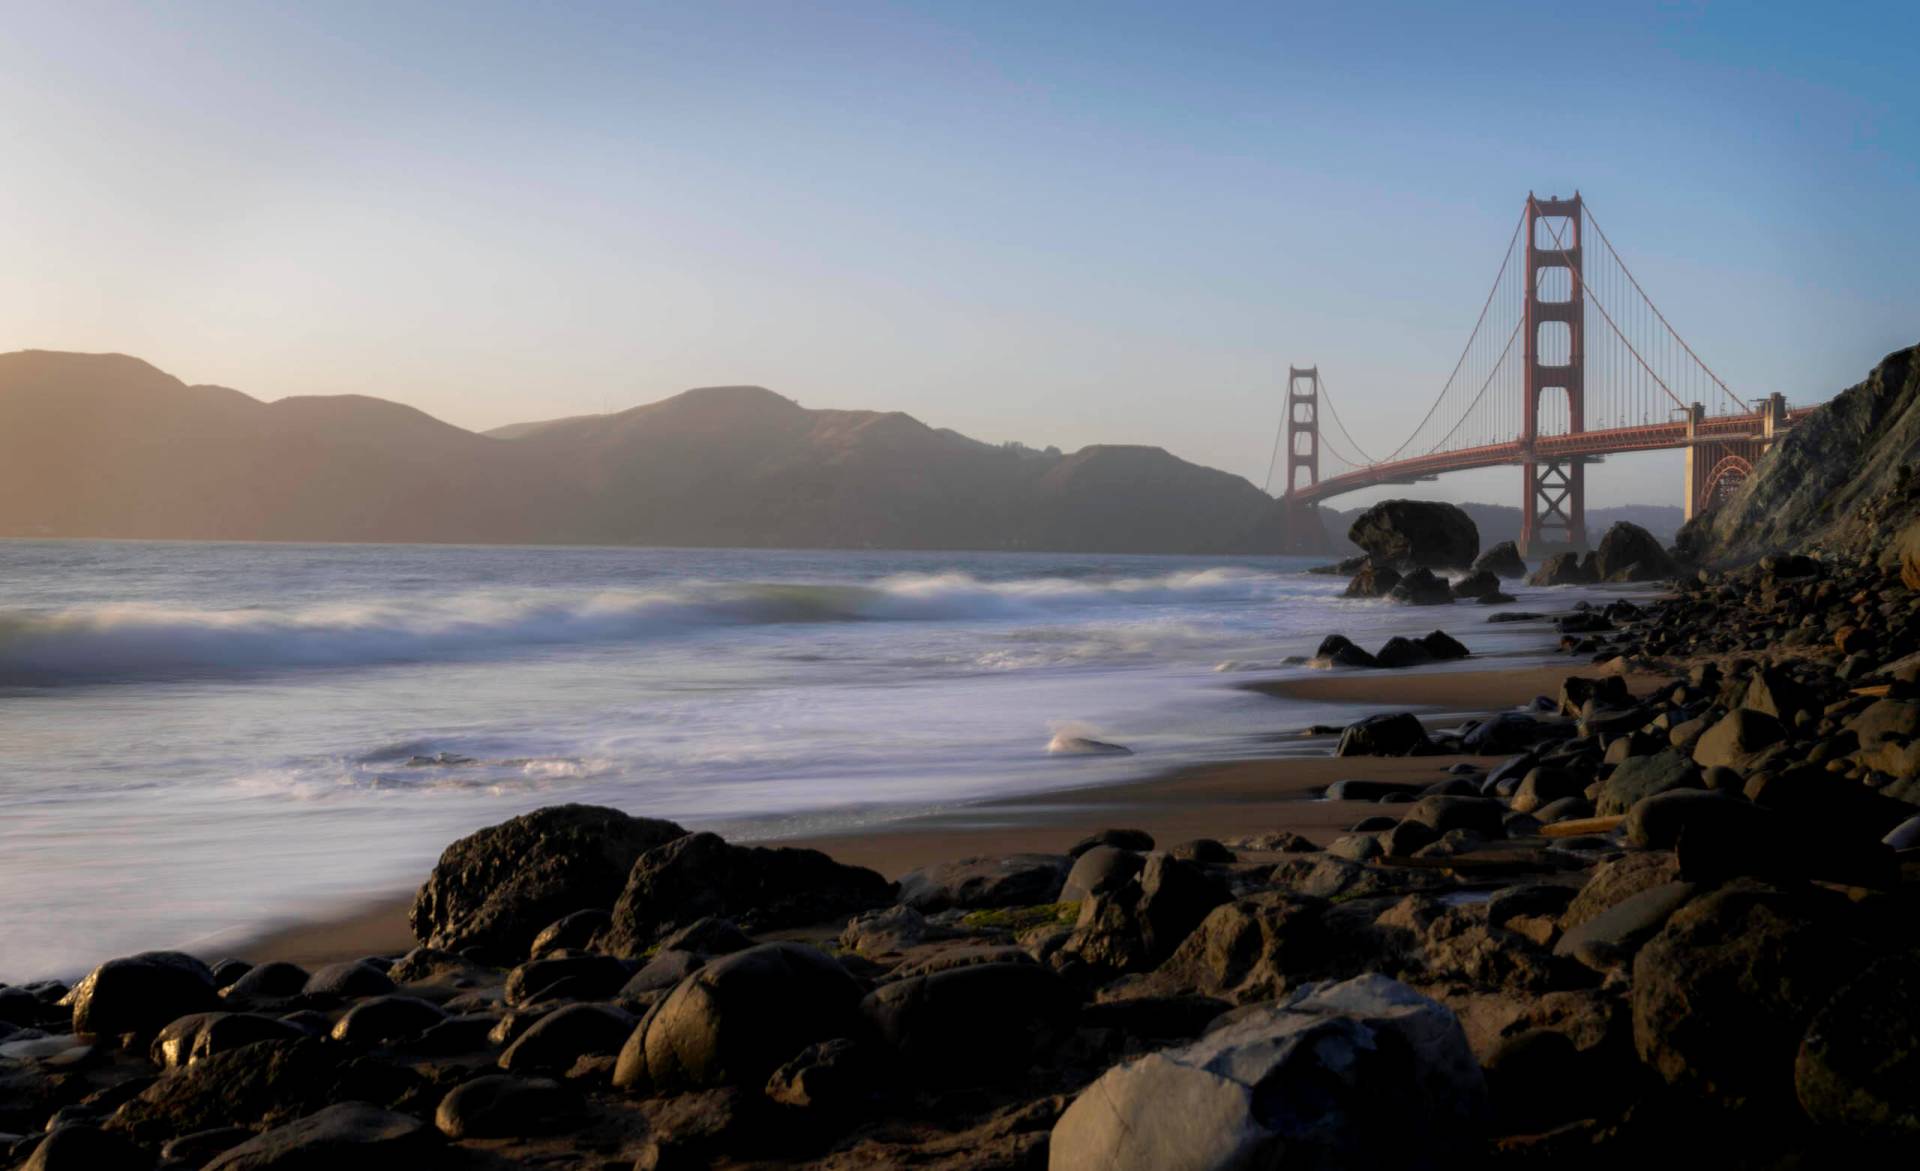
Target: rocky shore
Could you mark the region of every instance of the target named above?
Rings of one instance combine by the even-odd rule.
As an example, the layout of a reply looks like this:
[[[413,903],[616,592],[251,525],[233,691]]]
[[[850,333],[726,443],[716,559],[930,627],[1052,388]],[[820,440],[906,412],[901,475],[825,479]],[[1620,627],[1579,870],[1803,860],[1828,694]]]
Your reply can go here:
[[[1449,729],[1387,710],[1340,731],[1328,799],[1369,808],[1338,836],[1264,831],[1167,843],[1122,826],[1036,852],[954,859],[888,879],[815,850],[746,846],[595,806],[554,806],[481,831],[448,847],[412,905],[413,950],[305,968],[153,952],[106,962],[80,983],[0,988],[0,1149],[10,1163],[43,1171],[169,1168],[1119,1168],[1595,1166],[1705,1154],[1728,1167],[1827,1166],[1920,1145],[1920,595],[1896,566],[1785,555],[1736,573],[1689,576],[1667,597],[1566,613],[1562,646],[1575,660],[1553,695]]]

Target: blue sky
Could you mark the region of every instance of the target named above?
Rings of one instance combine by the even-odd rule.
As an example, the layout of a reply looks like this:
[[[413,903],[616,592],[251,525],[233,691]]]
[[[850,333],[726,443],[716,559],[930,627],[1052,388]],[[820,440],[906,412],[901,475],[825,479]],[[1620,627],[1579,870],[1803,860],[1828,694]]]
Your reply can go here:
[[[1289,363],[1319,362],[1362,444],[1390,450],[1440,387],[1466,336],[1526,193],[1582,190],[1654,300],[1735,389],[1813,401],[1858,379],[1884,352],[1920,339],[1920,274],[1910,213],[1920,205],[1920,108],[1912,68],[1920,6],[1722,4],[875,4],[8,4],[0,49],[0,345],[134,352],[191,381],[230,384],[262,397],[355,391],[396,398],[467,427],[630,406],[694,385],[756,381],[813,406],[894,408],[984,438],[1046,443],[1141,442],[1261,479]],[[1679,502],[1676,458],[1618,460],[1592,473],[1591,501]],[[1517,500],[1519,472],[1498,469],[1420,487],[1454,497]]]

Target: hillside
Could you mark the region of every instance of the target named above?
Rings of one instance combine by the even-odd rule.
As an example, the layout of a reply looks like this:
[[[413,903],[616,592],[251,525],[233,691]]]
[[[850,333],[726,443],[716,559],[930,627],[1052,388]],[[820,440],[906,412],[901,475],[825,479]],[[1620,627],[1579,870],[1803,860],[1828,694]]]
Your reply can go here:
[[[810,410],[760,387],[709,387],[618,413],[525,423],[478,435],[385,400],[357,395],[259,400],[232,389],[187,384],[131,357],[27,351],[0,355],[0,535],[204,539],[587,543],[751,546],[1034,549],[1094,552],[1240,553],[1270,551],[1272,500],[1242,478],[1191,464],[1153,447],[1091,447],[1069,455],[982,443],[895,412]]]
[[[1889,354],[1858,384],[1842,392],[1796,425],[1756,464],[1754,475],[1727,501],[1684,527],[1677,542],[1685,553],[1708,564],[1748,562],[1772,551],[1821,545],[1855,554],[1889,557],[1888,539],[1920,515],[1920,484],[1913,475],[1913,462],[1920,458],[1920,345]]]

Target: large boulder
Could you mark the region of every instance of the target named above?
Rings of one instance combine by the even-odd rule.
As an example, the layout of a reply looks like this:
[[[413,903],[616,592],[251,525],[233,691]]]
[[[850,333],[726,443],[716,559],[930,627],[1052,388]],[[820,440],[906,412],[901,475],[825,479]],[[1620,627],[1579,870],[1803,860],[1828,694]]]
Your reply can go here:
[[[1651,796],[1679,789],[1702,789],[1701,769],[1680,750],[1670,748],[1652,754],[1630,757],[1616,766],[1615,771],[1602,783],[1595,811],[1601,816],[1625,815],[1639,802]]]
[[[1732,710],[1706,730],[1695,743],[1691,754],[1693,761],[1703,769],[1722,766],[1744,771],[1751,767],[1768,749],[1785,738],[1787,729],[1776,718],[1753,709],[1742,707]]]
[[[1347,727],[1343,732],[1334,752],[1334,756],[1402,756],[1415,755],[1429,751],[1433,745],[1418,718],[1410,713],[1394,713],[1369,716]]]
[[[619,1054],[614,1076],[615,1086],[641,1094],[669,1094],[727,1086],[759,1089],[777,1068],[816,1042],[858,1034],[862,989],[844,967],[820,950],[796,943],[762,944],[716,960],[679,983],[634,1029]]]
[[[1058,899],[1072,861],[1067,855],[1019,854],[1003,856],[965,858],[956,862],[934,864],[910,872],[899,879],[899,901],[922,912],[931,913],[952,908],[973,909],[1029,906],[1051,903]]]
[[[1526,567],[1513,541],[1503,541],[1492,546],[1475,559],[1471,568],[1476,572],[1490,572],[1500,578],[1517,579],[1526,576]]]
[[[1374,562],[1387,565],[1433,569],[1467,569],[1479,554],[1479,533],[1470,516],[1458,506],[1441,502],[1405,500],[1388,500],[1377,503],[1355,520],[1349,530],[1348,539],[1366,551]]]
[[[435,1112],[435,1124],[450,1139],[514,1137],[545,1134],[564,1129],[577,1121],[584,1109],[578,1092],[552,1079],[495,1074],[476,1077],[457,1086],[442,1098]]]
[[[1795,1084],[1798,1101],[1812,1118],[1846,1132],[1913,1143],[1920,1138],[1920,951],[1877,960],[1836,993],[1814,1017],[1801,1044],[1795,1066]]]
[[[70,993],[73,1033],[117,1044],[124,1038],[143,1043],[171,1021],[188,1014],[216,1010],[221,1006],[210,969],[201,961],[181,952],[145,952],[107,961],[84,978]]]
[[[501,963],[525,959],[535,938],[546,927],[574,911],[612,906],[636,861],[644,852],[687,833],[673,822],[633,817],[611,808],[570,804],[544,808],[478,831],[448,846],[417,896],[409,918],[415,936],[429,946],[451,951],[476,948]]]
[[[808,849],[735,846],[710,833],[695,833],[649,850],[636,860],[614,907],[611,927],[602,941],[605,950],[622,957],[639,958],[665,934],[706,916],[725,917],[750,933],[848,918],[857,912],[893,903],[894,885],[869,869],[839,864],[822,852]]]
[[[1415,568],[1406,573],[1388,594],[1389,598],[1398,603],[1410,605],[1431,605],[1450,604],[1454,599],[1454,595],[1447,581],[1426,568]]]
[[[877,1034],[922,1083],[945,1085],[989,1083],[1026,1072],[1037,1053],[1071,1029],[1078,1001],[1063,979],[1051,970],[1030,962],[992,962],[955,967],[885,984],[866,998],[861,1008]]]
[[[1401,573],[1387,565],[1377,565],[1369,561],[1363,565],[1349,582],[1343,596],[1351,598],[1378,598],[1388,596],[1401,582]]]
[[[264,1040],[219,1053],[163,1076],[120,1105],[109,1122],[110,1129],[123,1130],[139,1142],[151,1144],[171,1136],[234,1125],[276,1124],[334,1102],[357,1100],[391,1101],[418,1089],[418,1074],[379,1061],[352,1056],[344,1046],[304,1037],[297,1040]]]
[[[1644,528],[1626,521],[1618,521],[1608,528],[1594,552],[1597,575],[1600,580],[1610,582],[1637,582],[1658,580],[1674,576],[1676,567],[1672,559],[1656,538]]]
[[[1840,908],[1817,906],[1810,894],[1790,892],[1739,879],[1680,908],[1633,959],[1631,988],[1633,1034],[1640,1058],[1673,1085],[1734,1106],[1775,1107],[1792,1102],[1795,1057],[1814,1014],[1861,965],[1866,953],[1834,924]]]
[[[1479,1138],[1486,1107],[1483,1074],[1452,1012],[1387,977],[1371,973],[1342,983],[1305,986],[1284,1002],[1251,1006],[1224,1018],[1200,1039],[1111,1069],[1079,1095],[1052,1130],[1049,1171],[1236,1171],[1265,1167],[1388,1167],[1412,1170],[1460,1166]]]
[[[1162,965],[1147,977],[1147,988],[1172,994],[1193,992],[1238,1003],[1275,999],[1305,978],[1324,973],[1333,958],[1334,942],[1324,923],[1325,900],[1283,891],[1264,891],[1215,908]]]

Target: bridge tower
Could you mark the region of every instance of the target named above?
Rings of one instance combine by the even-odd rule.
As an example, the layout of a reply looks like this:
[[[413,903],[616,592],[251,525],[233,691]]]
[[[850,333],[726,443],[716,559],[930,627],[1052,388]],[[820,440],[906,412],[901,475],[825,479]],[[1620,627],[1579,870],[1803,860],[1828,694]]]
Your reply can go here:
[[[1318,484],[1320,478],[1319,455],[1319,420],[1320,384],[1317,366],[1289,368],[1287,407],[1287,453],[1285,501],[1285,548],[1292,553],[1319,553],[1325,550],[1327,541],[1316,504],[1295,500],[1293,493]]]
[[[1535,460],[1534,446],[1539,434],[1541,400],[1547,395],[1564,395],[1569,433],[1584,433],[1584,284],[1582,278],[1582,202],[1578,192],[1570,199],[1528,197],[1525,219],[1524,375],[1525,386],[1522,435],[1524,487],[1520,549],[1523,556],[1537,557],[1563,551],[1584,551],[1587,547],[1584,507],[1584,459]]]

